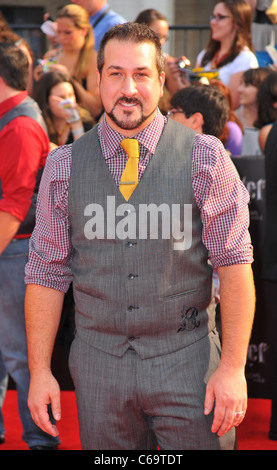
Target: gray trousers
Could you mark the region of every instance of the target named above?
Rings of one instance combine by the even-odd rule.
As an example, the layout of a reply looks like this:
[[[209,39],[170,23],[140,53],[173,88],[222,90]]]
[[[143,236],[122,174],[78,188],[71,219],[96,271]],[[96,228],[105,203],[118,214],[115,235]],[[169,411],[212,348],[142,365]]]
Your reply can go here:
[[[220,438],[210,431],[214,414],[203,416],[206,383],[218,364],[220,356],[220,346],[217,332],[212,332],[209,336],[182,350],[162,356],[142,360],[134,350],[129,349],[123,357],[116,357],[97,350],[84,343],[77,335],[73,343],[70,354],[70,368],[75,387],[77,403],[81,444],[83,450],[154,450],[158,448],[164,450],[232,450],[235,445],[235,428]]]

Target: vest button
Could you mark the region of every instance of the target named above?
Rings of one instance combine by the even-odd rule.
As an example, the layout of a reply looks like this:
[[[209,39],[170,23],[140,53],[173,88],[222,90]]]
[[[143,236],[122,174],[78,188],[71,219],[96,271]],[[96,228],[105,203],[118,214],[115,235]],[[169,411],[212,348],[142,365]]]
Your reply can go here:
[[[126,243],[127,247],[132,247],[136,245],[138,243],[129,241]]]
[[[130,306],[127,307],[127,311],[129,312],[133,312],[135,310],[139,308],[137,307],[135,307],[130,305]]]
[[[133,279],[138,277],[138,275],[130,273],[128,276],[128,279],[133,280]]]

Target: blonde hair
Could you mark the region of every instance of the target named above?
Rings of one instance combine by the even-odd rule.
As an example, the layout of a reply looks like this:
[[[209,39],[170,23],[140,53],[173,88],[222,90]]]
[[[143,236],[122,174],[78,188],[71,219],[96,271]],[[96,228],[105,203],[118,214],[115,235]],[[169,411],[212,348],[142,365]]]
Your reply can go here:
[[[93,30],[90,24],[89,20],[89,16],[86,10],[82,7],[78,5],[74,4],[68,4],[60,9],[55,19],[64,18],[69,18],[73,23],[75,27],[81,30],[87,29],[87,33],[85,37],[85,41],[83,46],[80,52],[80,56],[74,73],[74,78],[81,82],[84,77],[85,77],[92,51],[94,50],[94,43],[95,45]]]

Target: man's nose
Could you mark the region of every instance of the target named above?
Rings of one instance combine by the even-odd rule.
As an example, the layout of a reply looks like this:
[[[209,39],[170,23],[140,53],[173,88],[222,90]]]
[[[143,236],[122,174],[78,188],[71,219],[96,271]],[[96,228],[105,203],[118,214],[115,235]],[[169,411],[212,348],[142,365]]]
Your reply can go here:
[[[130,77],[126,76],[122,84],[122,90],[121,90],[124,94],[126,96],[133,96],[136,92],[137,90],[136,83],[133,77]]]

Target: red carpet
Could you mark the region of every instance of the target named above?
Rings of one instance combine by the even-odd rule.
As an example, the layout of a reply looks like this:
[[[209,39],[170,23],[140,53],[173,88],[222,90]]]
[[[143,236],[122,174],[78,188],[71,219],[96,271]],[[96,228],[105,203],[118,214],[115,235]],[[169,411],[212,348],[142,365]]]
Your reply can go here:
[[[271,405],[269,400],[259,399],[249,399],[248,411],[244,421],[238,429],[238,450],[277,450],[277,441],[272,441],[268,439],[268,435]],[[59,450],[81,450],[78,432],[78,427],[75,397],[73,392],[62,391],[62,419],[58,426],[62,443],[59,447]],[[21,438],[22,430],[21,422],[18,415],[16,391],[12,390],[8,390],[4,404],[3,411],[5,420],[6,432],[6,442],[0,446],[0,450],[27,450],[28,448]]]
[[[78,431],[77,412],[74,392],[63,391],[61,396],[62,418],[58,426],[60,434],[61,445],[59,447],[60,450],[81,450]],[[3,412],[6,432],[5,439],[5,443],[0,445],[0,450],[28,450],[28,447],[21,437],[22,435],[22,427],[18,412],[16,390],[8,390],[4,401]]]

